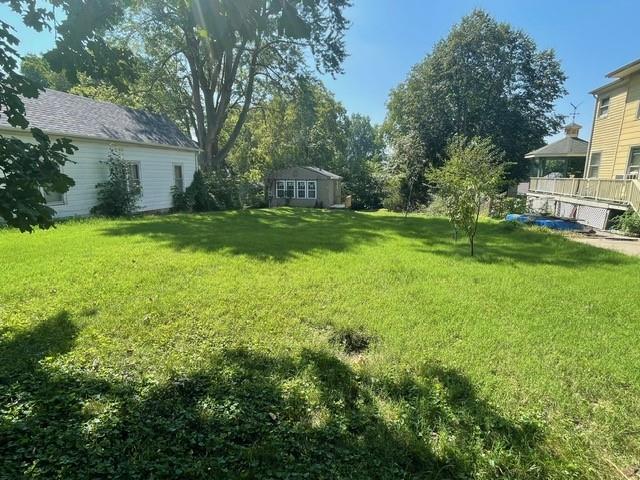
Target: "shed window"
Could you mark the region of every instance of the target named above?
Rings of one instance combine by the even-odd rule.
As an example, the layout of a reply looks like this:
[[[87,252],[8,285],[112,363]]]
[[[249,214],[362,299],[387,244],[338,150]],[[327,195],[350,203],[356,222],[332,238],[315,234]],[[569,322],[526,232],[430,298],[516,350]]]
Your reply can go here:
[[[129,178],[129,189],[135,189],[133,188],[139,189],[141,185],[140,180],[140,168],[139,163],[129,163],[128,166],[129,172],[128,170]]]
[[[276,198],[284,198],[285,196],[285,181],[281,180],[277,180],[279,181],[276,181]]]
[[[640,147],[636,147],[631,149],[629,164],[627,170],[627,178],[639,178],[640,168]]]
[[[297,198],[301,199],[305,199],[307,197],[306,190],[306,182],[304,181],[297,181]]]
[[[609,97],[605,97],[600,100],[598,112],[598,116],[599,118],[603,118],[607,116],[608,114],[610,99]]]
[[[307,198],[312,199],[316,199],[316,195],[317,185],[316,181],[307,181]]]
[[[597,152],[598,153],[592,153],[590,159],[589,166],[587,174],[587,178],[597,178],[599,174],[599,169],[601,157],[601,153]]]
[[[60,192],[55,192],[53,191],[49,192],[45,190],[44,192],[43,190],[43,195],[45,199],[47,205],[60,205],[64,204],[64,194]]]
[[[286,183],[286,197],[289,198],[294,198],[295,196],[295,181],[291,180],[287,180]]]
[[[174,186],[177,192],[183,192],[184,190],[184,185],[183,172],[182,165],[174,165]]]

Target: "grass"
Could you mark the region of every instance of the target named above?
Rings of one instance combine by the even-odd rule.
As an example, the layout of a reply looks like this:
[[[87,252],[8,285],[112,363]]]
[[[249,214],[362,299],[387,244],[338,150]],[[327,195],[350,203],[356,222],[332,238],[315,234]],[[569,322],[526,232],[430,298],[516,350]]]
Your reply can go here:
[[[640,261],[572,242],[561,236],[485,220],[479,231],[477,257],[469,258],[465,242],[454,243],[446,219],[386,214],[280,209],[193,215],[150,216],[128,220],[87,220],[60,224],[57,229],[30,235],[0,231],[0,478],[531,478],[630,478],[640,465],[640,317],[637,300],[640,289]]]

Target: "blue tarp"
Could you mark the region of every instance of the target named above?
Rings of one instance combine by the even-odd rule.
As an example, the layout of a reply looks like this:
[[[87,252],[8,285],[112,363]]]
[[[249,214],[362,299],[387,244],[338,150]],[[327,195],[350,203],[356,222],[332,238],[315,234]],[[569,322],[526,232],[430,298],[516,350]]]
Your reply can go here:
[[[507,221],[511,221],[536,225],[557,230],[582,230],[583,226],[575,222],[549,217],[545,217],[536,215],[516,214],[507,214],[505,218]]]

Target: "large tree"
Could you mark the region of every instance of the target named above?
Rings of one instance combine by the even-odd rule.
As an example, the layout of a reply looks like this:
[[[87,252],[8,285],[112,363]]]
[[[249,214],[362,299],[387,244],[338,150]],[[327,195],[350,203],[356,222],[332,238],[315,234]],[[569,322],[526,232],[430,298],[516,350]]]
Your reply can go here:
[[[190,118],[192,128],[203,151],[201,158],[201,167],[220,169],[225,167],[226,158],[236,141],[255,101],[258,87],[283,87],[306,70],[306,58],[314,58],[319,70],[331,73],[340,72],[345,53],[343,36],[348,23],[342,14],[350,0],[145,0],[135,4],[135,24],[143,54],[154,59],[158,71],[164,69],[168,62],[177,60],[179,67],[177,74],[183,81],[183,89],[191,98]]]
[[[488,137],[505,155],[506,160],[514,163],[509,172],[510,178],[521,178],[526,175],[525,153],[542,145],[545,137],[557,131],[561,125],[562,117],[554,113],[554,102],[565,93],[563,86],[565,77],[553,50],[539,50],[531,37],[505,23],[499,23],[483,10],[477,10],[462,19],[422,62],[414,66],[405,82],[392,91],[388,104],[387,130],[393,138],[417,130],[423,143],[427,157],[435,166],[442,162],[449,139],[456,135]]]

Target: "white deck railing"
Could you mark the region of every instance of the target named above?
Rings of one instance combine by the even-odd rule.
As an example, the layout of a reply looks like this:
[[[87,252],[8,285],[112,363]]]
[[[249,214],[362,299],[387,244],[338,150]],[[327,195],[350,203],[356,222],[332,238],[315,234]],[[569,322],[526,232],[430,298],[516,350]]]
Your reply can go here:
[[[640,211],[640,181],[635,179],[622,179],[618,180],[602,179],[564,178],[549,178],[535,177],[530,179],[529,191],[537,193],[545,193],[559,196],[591,199],[596,201],[631,206],[635,211]]]

